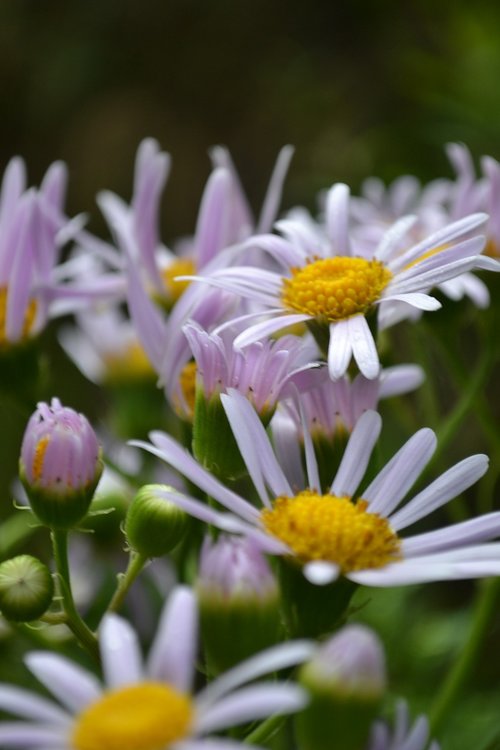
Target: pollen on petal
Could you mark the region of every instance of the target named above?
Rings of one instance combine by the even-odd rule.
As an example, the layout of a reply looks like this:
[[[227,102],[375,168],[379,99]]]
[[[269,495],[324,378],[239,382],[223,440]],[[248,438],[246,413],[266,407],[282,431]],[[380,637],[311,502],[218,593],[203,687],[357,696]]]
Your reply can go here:
[[[323,321],[332,322],[344,319],[360,313],[365,313],[379,299],[382,292],[392,278],[392,273],[381,261],[339,256],[333,258],[317,259],[300,268],[292,268],[292,277],[283,279],[282,302],[286,309],[304,313]]]
[[[50,436],[43,436],[38,442],[35,449],[32,464],[32,473],[34,482],[39,481],[42,475],[45,455],[50,441]]]

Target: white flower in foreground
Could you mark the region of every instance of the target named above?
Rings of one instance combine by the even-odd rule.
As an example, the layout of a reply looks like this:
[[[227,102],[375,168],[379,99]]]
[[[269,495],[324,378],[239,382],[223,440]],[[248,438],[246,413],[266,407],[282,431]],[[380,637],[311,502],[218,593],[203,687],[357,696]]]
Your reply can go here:
[[[95,676],[64,657],[52,653],[36,652],[28,654],[25,662],[33,673],[57,699],[56,703],[26,690],[5,684],[0,685],[0,710],[21,717],[20,721],[0,721],[0,747],[33,750],[173,750],[233,750],[241,746],[238,742],[220,738],[204,739],[205,735],[275,713],[287,713],[302,709],[306,702],[305,693],[297,685],[262,682],[246,687],[240,685],[270,672],[295,665],[311,656],[315,645],[306,641],[296,641],[266,650],[230,670],[193,696],[194,664],[197,652],[197,614],[194,594],[186,587],[179,587],[174,591],[162,616],[157,634],[145,665],[142,659],[136,634],[126,621],[115,615],[106,615],[101,628],[100,643],[105,685],[101,685]]]
[[[378,721],[374,724],[370,741],[366,750],[441,750],[439,745],[435,740],[429,744],[429,724],[426,716],[419,716],[411,727],[407,704],[403,701],[399,701],[396,707],[395,725],[392,733],[384,722]]]
[[[377,350],[366,317],[377,309],[385,327],[393,323],[383,310],[397,302],[421,310],[435,310],[441,307],[440,302],[428,293],[431,288],[473,269],[500,270],[500,264],[481,255],[485,241],[484,237],[470,237],[488,218],[485,213],[468,216],[433,233],[423,241],[401,253],[401,243],[415,222],[415,217],[403,217],[385,233],[371,257],[354,257],[349,234],[349,188],[343,184],[336,184],[328,193],[326,209],[326,235],[323,242],[315,240],[310,232],[306,232],[299,221],[282,221],[276,225],[285,236],[264,235],[255,237],[244,246],[258,247],[268,252],[283,268],[278,272],[247,266],[220,268],[198,279],[261,304],[261,313],[253,313],[254,317],[266,316],[266,320],[252,324],[234,340],[235,348],[241,348],[296,323],[308,322],[321,330],[321,336],[327,340],[329,372],[333,380],[338,379],[345,373],[353,356],[362,374],[371,379],[379,375],[380,365]]]
[[[202,520],[228,531],[251,535],[269,553],[294,557],[303,565],[305,574],[312,583],[325,584],[342,575],[356,583],[375,586],[393,586],[424,582],[500,575],[500,543],[489,543],[500,535],[500,511],[437,530],[403,538],[400,532],[445,504],[475,483],[487,471],[488,457],[480,454],[468,457],[451,468],[398,509],[402,501],[431,458],[437,442],[434,432],[425,427],[410,438],[366,488],[358,490],[381,428],[381,416],[370,410],[360,418],[351,435],[336,475],[326,491],[321,486],[310,434],[304,430],[307,477],[301,476],[301,469],[292,456],[290,466],[280,466],[265,430],[249,402],[239,393],[232,391],[221,398],[239,448],[262,505],[260,510],[226,487],[207,472],[172,438],[161,432],[150,433],[152,443],[134,442],[172,465],[192,482],[230,511],[231,515],[220,513],[199,501],[176,492],[164,491],[162,495]],[[287,476],[294,476],[293,489]]]

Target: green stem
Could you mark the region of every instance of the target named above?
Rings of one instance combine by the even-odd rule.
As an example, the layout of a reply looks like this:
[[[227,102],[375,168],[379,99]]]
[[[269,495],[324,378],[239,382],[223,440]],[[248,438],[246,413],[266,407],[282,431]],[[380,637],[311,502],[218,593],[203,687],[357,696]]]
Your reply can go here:
[[[54,557],[58,574],[63,608],[67,617],[66,625],[73,633],[77,639],[98,662],[99,656],[98,642],[96,636],[89,628],[79,615],[75,605],[71,588],[67,546],[68,534],[67,530],[53,529],[51,533],[54,553]]]
[[[115,612],[119,610],[123,604],[125,598],[131,586],[146,564],[147,558],[142,556],[136,552],[131,552],[126,572],[119,575],[117,588],[108,607],[108,612]]]
[[[260,744],[265,742],[271,738],[281,727],[285,720],[284,715],[275,715],[270,717],[256,727],[244,740],[244,744]]]
[[[435,700],[429,715],[432,736],[440,728],[452,708],[460,692],[473,670],[474,664],[480,652],[488,626],[496,609],[497,598],[500,591],[500,578],[494,578],[483,582],[477,596],[468,638],[466,644],[461,650],[457,660],[448,674]]]

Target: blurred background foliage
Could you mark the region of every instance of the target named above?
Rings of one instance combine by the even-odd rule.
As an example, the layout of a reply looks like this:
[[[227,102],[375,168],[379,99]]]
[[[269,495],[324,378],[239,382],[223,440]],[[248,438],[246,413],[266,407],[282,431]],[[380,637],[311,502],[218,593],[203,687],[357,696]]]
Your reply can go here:
[[[412,2],[219,0],[2,0],[0,11],[0,88],[2,101],[0,165],[17,152],[27,160],[31,184],[36,184],[51,161],[61,158],[70,166],[68,213],[89,212],[92,231],[106,232],[93,198],[99,189],[110,188],[127,199],[131,194],[133,161],[139,141],[154,135],[173,158],[173,169],[163,202],[163,240],[192,232],[202,190],[211,167],[206,150],[219,142],[229,146],[253,206],[257,211],[278,149],[290,142],[297,148],[285,189],[284,207],[302,203],[314,210],[317,192],[341,179],[357,190],[365,177],[374,173],[388,181],[405,172],[425,180],[452,175],[442,147],[449,141],[464,141],[476,157],[487,154],[500,158],[500,9],[487,0],[420,0]],[[376,626],[388,647],[392,690],[413,700],[413,710],[429,710],[434,686],[440,683],[462,646],[471,618],[474,584],[449,584],[365,594],[359,616]],[[469,302],[449,303],[411,337],[397,327],[389,340],[402,347],[389,363],[402,362],[399,351],[424,365],[431,381],[426,394],[408,398],[404,406],[387,407],[387,420],[395,426],[388,453],[406,438],[410,424],[442,428],[474,370],[478,337],[498,338],[498,303],[479,315]],[[490,659],[500,643],[500,622],[493,620],[479,664],[444,736],[443,748],[486,750],[500,747],[498,660]],[[499,438],[493,434],[498,420],[497,376],[491,378],[469,404],[469,415],[434,468],[436,473],[473,451],[494,452],[496,466],[481,497],[468,497],[451,511],[457,519],[464,513],[490,510],[497,492]],[[45,337],[53,364],[46,397],[53,395],[54,383],[63,402],[85,411],[98,420],[107,398],[81,376],[60,352],[52,332]],[[1,404],[4,486],[13,474],[24,424],[15,404]],[[489,412],[489,436],[476,411]]]

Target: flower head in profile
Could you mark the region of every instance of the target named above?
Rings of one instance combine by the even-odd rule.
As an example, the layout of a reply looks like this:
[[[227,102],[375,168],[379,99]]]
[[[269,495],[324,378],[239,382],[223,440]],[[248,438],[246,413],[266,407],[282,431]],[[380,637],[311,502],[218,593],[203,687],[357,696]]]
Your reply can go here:
[[[137,636],[126,621],[115,615],[105,616],[100,631],[100,646],[104,677],[104,685],[91,673],[62,656],[43,652],[29,653],[26,659],[27,667],[56,699],[57,703],[20,688],[5,684],[0,685],[0,710],[20,717],[19,721],[0,721],[0,745],[4,748],[49,748],[53,750],[172,750],[225,750],[227,741],[205,736],[229,727],[276,713],[287,713],[302,709],[306,701],[305,692],[296,685],[262,682],[242,687],[246,683],[270,672],[300,663],[312,654],[313,644],[306,641],[290,642],[265,651],[233,668],[201,690],[197,695],[193,695],[194,666],[197,652],[197,612],[193,593],[186,587],[178,587],[171,595],[163,613],[155,640],[145,662],[142,657]]]
[[[290,220],[276,224],[285,237],[265,235],[251,239],[248,244],[266,250],[282,268],[278,272],[247,266],[220,269],[202,278],[205,282],[250,299],[261,306],[259,315],[267,319],[251,325],[235,339],[235,346],[240,348],[294,324],[307,322],[317,337],[326,343],[329,369],[332,379],[337,379],[345,373],[353,356],[362,373],[369,379],[378,376],[380,365],[374,339],[367,320],[376,310],[381,317],[385,306],[398,302],[423,310],[436,310],[442,305],[427,292],[434,286],[474,268],[500,269],[500,264],[480,255],[484,245],[484,237],[469,237],[488,219],[485,214],[472,215],[438,230],[421,242],[401,253],[401,243],[416,217],[404,217],[386,232],[369,258],[354,255],[349,232],[349,188],[337,183],[328,193],[326,208],[326,230],[322,242],[316,239],[315,233],[305,231],[300,221]],[[391,322],[386,314],[383,319],[385,328]]]
[[[433,430],[423,428],[413,435],[365,488],[359,489],[381,429],[381,418],[376,412],[368,411],[358,421],[349,439],[338,469],[329,486],[322,488],[310,434],[304,429],[306,473],[298,466],[294,455],[290,457],[290,465],[280,465],[263,426],[251,405],[241,394],[233,391],[221,397],[239,449],[262,505],[259,509],[215,479],[169,436],[159,432],[150,433],[151,444],[133,441],[174,466],[189,479],[231,512],[229,516],[176,492],[167,492],[163,495],[199,518],[226,530],[251,536],[268,552],[292,558],[303,567],[304,573],[313,583],[326,584],[341,576],[363,585],[389,586],[431,581],[492,576],[500,574],[500,545],[490,541],[500,536],[500,513],[493,513],[434,531],[403,537],[400,532],[451,500],[476,482],[487,470],[488,458],[480,454],[462,460],[401,506],[403,500],[432,457],[437,443]]]
[[[366,750],[440,750],[440,746],[435,740],[429,743],[429,722],[425,716],[419,716],[411,725],[408,707],[405,701],[401,700],[397,703],[393,730],[385,722],[376,721],[373,726],[370,740]]]

